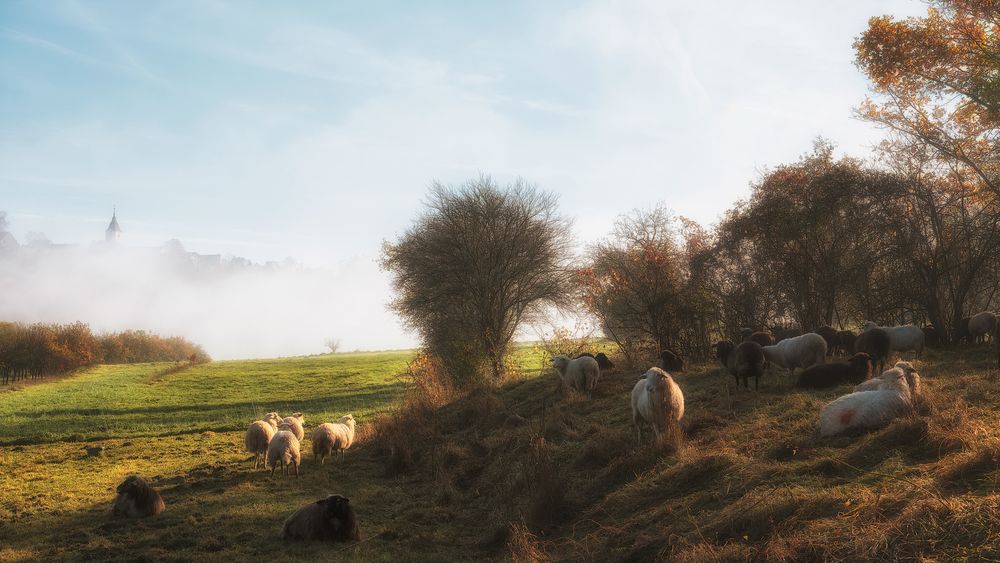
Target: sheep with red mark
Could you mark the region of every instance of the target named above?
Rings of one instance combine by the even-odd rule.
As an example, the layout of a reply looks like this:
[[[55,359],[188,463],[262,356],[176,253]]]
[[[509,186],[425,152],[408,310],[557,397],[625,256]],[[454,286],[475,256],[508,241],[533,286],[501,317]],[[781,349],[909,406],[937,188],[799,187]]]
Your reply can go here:
[[[912,412],[912,401],[910,389],[904,373],[889,371],[881,381],[877,389],[857,392],[842,396],[824,406],[820,414],[820,435],[824,437],[834,436],[848,431],[877,428],[885,425],[898,417]]]

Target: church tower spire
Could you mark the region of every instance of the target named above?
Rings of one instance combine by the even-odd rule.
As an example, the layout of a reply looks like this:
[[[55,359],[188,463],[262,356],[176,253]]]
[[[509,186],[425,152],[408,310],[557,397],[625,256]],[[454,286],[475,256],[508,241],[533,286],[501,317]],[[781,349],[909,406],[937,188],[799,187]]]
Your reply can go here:
[[[105,239],[107,243],[113,243],[119,241],[121,236],[122,230],[117,220],[116,213],[116,208],[113,208],[113,215],[105,233]]]

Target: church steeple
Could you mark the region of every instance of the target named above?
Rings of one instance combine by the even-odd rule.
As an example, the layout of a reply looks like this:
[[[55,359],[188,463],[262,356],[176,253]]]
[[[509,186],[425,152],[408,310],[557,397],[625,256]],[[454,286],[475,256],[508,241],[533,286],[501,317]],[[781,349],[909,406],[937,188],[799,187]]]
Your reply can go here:
[[[116,208],[113,208],[113,215],[109,224],[106,230],[105,236],[106,242],[111,243],[116,242],[120,239],[122,231],[121,227],[120,227],[116,217]]]

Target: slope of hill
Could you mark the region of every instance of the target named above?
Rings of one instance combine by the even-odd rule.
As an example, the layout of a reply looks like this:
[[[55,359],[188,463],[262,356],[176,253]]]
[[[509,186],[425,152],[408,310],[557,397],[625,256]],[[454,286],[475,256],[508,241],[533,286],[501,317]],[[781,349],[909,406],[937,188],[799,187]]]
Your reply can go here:
[[[629,422],[628,393],[638,373],[610,372],[592,398],[559,395],[536,350],[521,352],[521,364],[532,374],[496,390],[482,390],[437,408],[407,406],[394,418],[381,417],[375,431],[368,426],[343,462],[312,463],[309,437],[305,438],[303,472],[299,479],[251,471],[241,435],[248,421],[270,409],[305,411],[308,428],[352,410],[366,425],[398,399],[405,386],[396,377],[411,357],[406,353],[215,363],[163,375],[166,366],[101,367],[73,378],[0,396],[0,560],[71,559],[271,559],[447,560],[492,559],[676,560],[958,558],[1000,558],[1000,425],[998,373],[983,350],[930,353],[919,365],[929,397],[920,414],[866,435],[822,440],[815,435],[819,406],[846,389],[807,393],[792,389],[780,374],[768,373],[759,393],[740,391],[714,366],[696,366],[677,377],[688,399],[682,438],[638,446]],[[356,504],[365,540],[354,545],[284,544],[277,537],[282,521],[295,507],[330,493],[345,494]],[[146,476],[162,491],[168,509],[155,519],[116,521],[107,516],[115,485],[131,472]],[[107,447],[102,457],[87,457],[79,440]]]

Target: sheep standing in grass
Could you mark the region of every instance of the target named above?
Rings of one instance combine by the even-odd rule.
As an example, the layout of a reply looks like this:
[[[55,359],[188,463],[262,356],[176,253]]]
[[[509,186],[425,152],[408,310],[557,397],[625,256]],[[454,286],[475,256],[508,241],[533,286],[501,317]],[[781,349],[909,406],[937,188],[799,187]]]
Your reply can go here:
[[[314,458],[322,465],[326,457],[339,450],[343,458],[344,451],[352,445],[355,435],[355,419],[349,414],[342,417],[335,423],[325,423],[318,426],[312,434],[312,443]]]
[[[284,418],[279,424],[279,429],[281,425],[288,425],[299,441],[302,441],[304,437],[304,417],[302,413],[294,413],[293,415]]]
[[[781,340],[775,345],[762,347],[764,356],[770,362],[791,371],[798,367],[804,368],[825,363],[827,344],[823,337],[814,333],[808,333],[803,335]]]
[[[300,443],[294,432],[288,424],[282,424],[279,428],[278,432],[273,436],[267,450],[267,462],[271,468],[271,476],[279,465],[282,469],[283,474],[288,474],[288,466],[293,464],[296,477],[299,477],[299,466],[301,462]]]
[[[837,353],[841,353],[844,355],[849,355],[853,353],[857,336],[856,334],[848,330],[842,330],[837,332],[834,342],[835,342],[835,348]]]
[[[261,420],[268,423],[276,431],[279,426],[283,420],[277,412],[270,412],[264,415]]]
[[[279,537],[286,540],[293,539],[331,541],[346,541],[350,540],[359,541],[361,537],[355,513],[348,498],[338,495],[330,495],[325,498],[298,508],[284,523]]]
[[[560,378],[564,384],[574,391],[581,391],[593,392],[600,376],[600,367],[595,359],[585,356],[573,359],[563,355],[558,355],[552,358],[552,364],[559,374]]]
[[[888,334],[890,342],[890,350],[900,352],[914,351],[919,358],[922,355],[925,344],[925,335],[922,329],[914,325],[909,325],[890,327],[880,327],[871,321],[867,321],[864,326],[863,332],[875,329],[880,329],[884,331]]]
[[[266,455],[269,444],[277,429],[268,422],[259,419],[251,424],[245,434],[245,446],[247,450],[254,455],[253,469],[257,469],[260,462],[266,460]]]
[[[833,436],[851,430],[876,428],[886,424],[895,418],[912,411],[912,403],[909,386],[905,374],[889,371],[882,380],[878,389],[856,392],[842,396],[824,406],[820,415],[820,436]]]
[[[855,344],[855,351],[866,353],[871,357],[876,373],[881,373],[884,369],[887,362],[891,344],[889,335],[886,331],[876,328],[865,331],[857,337]]]
[[[827,343],[827,355],[832,356],[834,352],[836,344],[837,331],[831,326],[826,325],[816,328],[814,332],[824,338]]]
[[[797,387],[810,388],[830,387],[844,383],[858,384],[864,381],[871,375],[872,367],[871,357],[864,353],[857,353],[845,362],[838,362],[811,366],[800,374],[797,383]]]
[[[766,346],[773,345],[775,341],[774,337],[769,332],[761,331],[751,333],[748,337],[742,339],[745,341],[750,341],[755,342],[761,346]]]
[[[683,416],[684,408],[684,398],[681,390],[668,373],[657,367],[649,369],[633,388],[631,396],[632,420],[637,432],[637,438],[641,443],[641,434],[640,419],[645,421],[651,425],[657,439],[667,430],[669,425],[677,424]]]
[[[971,316],[968,323],[968,336],[970,343],[975,343],[986,342],[993,335],[998,323],[997,315],[992,312],[984,311]]]
[[[759,390],[759,379],[763,374],[766,364],[763,349],[758,343],[751,340],[745,341],[736,347],[731,341],[726,340],[715,343],[717,357],[722,365],[735,377],[737,388],[743,382],[744,388],[748,389],[748,380],[752,377],[755,381],[755,390]]]
[[[604,371],[605,370],[612,369],[615,365],[604,352],[600,352],[595,355],[587,352],[578,354],[576,358],[585,357],[589,357],[594,358],[597,362],[600,370]]]
[[[133,518],[141,518],[160,514],[164,509],[164,503],[160,494],[141,477],[133,475],[126,478],[116,489],[117,495],[112,508],[112,515]]]

